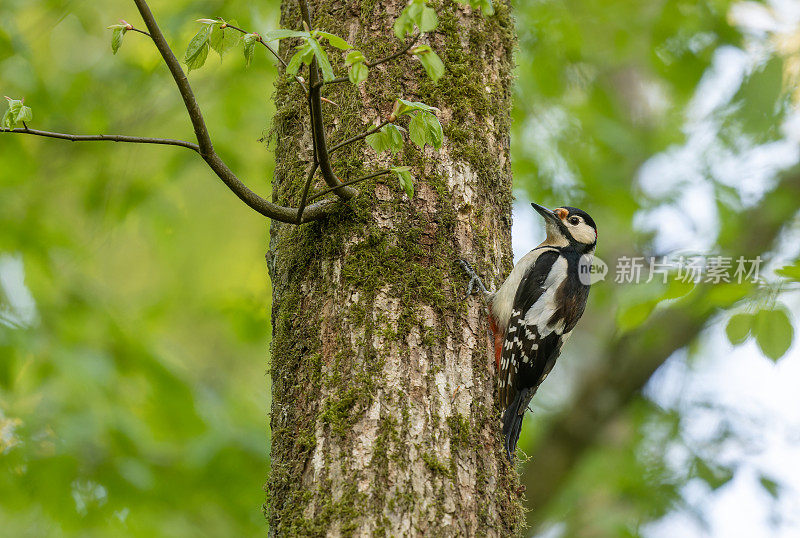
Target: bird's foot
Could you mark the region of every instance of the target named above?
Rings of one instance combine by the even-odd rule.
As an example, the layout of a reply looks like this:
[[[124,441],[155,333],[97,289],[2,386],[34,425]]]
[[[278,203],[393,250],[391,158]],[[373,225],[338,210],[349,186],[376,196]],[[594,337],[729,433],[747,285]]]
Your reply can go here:
[[[480,278],[469,263],[463,259],[459,259],[458,262],[461,267],[470,278],[467,289],[465,299],[472,295],[476,288],[484,294],[484,297],[488,297],[491,294],[486,288]]]

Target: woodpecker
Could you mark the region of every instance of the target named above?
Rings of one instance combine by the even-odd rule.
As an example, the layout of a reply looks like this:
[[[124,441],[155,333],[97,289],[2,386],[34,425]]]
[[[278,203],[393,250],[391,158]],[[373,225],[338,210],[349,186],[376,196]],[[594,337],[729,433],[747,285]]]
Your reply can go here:
[[[468,290],[470,295],[475,284],[483,292],[488,305],[490,327],[494,336],[495,359],[498,370],[498,390],[500,403],[505,410],[503,417],[503,432],[507,457],[512,462],[520,432],[524,414],[537,389],[551,371],[564,343],[584,312],[590,286],[589,269],[596,245],[597,231],[594,220],[583,210],[566,206],[551,210],[534,203],[533,207],[545,220],[546,240],[521,258],[496,293],[489,293],[469,264],[462,260],[461,265],[471,278]]]

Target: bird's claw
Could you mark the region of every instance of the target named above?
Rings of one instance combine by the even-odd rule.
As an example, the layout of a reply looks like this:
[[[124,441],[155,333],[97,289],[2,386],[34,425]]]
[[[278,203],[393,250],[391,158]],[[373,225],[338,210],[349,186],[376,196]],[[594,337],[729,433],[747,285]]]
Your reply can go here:
[[[465,299],[469,298],[473,293],[476,287],[487,296],[489,294],[480,278],[469,263],[463,259],[459,259],[458,262],[462,269],[470,278],[467,288]]]

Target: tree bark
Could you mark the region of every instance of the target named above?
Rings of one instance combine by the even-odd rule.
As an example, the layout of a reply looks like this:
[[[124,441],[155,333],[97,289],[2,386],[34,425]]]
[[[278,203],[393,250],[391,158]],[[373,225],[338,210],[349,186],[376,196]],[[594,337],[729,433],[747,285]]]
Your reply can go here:
[[[271,465],[265,508],[273,535],[509,536],[518,532],[523,521],[516,473],[503,458],[499,432],[499,411],[494,402],[494,367],[482,304],[477,297],[463,300],[467,282],[455,260],[469,258],[491,284],[510,271],[511,178],[509,164],[510,78],[514,32],[507,2],[496,2],[492,18],[448,0],[431,3],[441,20],[437,32],[422,36],[443,59],[448,73],[434,85],[417,60],[409,56],[371,69],[368,80],[357,88],[348,83],[324,87],[324,95],[337,104],[323,107],[330,145],[365,131],[378,119],[387,120],[397,96],[438,107],[446,138],[441,151],[421,150],[409,142],[399,156],[377,155],[362,141],[335,152],[334,169],[342,182],[390,165],[410,165],[416,179],[414,199],[409,200],[392,175],[359,184],[360,194],[327,219],[298,227],[272,222],[269,264],[273,290]],[[313,154],[305,95],[289,76],[277,84],[273,139],[277,145],[273,199],[297,204]],[[392,24],[406,4],[404,0],[375,1],[327,0],[310,5],[312,26],[342,36],[373,60],[403,47],[392,33]],[[298,2],[288,1],[282,5],[282,27],[301,28]],[[337,76],[344,74],[338,51],[329,50]],[[293,42],[280,45],[284,57],[292,53]]]

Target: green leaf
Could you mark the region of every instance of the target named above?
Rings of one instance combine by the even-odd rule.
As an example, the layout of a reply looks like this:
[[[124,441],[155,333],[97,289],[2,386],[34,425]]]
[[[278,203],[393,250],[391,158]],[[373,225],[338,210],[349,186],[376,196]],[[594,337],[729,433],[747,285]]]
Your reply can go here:
[[[404,39],[406,35],[413,33],[415,24],[419,29],[421,34],[432,31],[438,26],[439,21],[435,10],[431,7],[427,6],[425,0],[412,0],[404,9],[396,20],[393,27],[395,35],[399,39]]]
[[[310,44],[307,41],[304,45],[297,47],[298,51],[289,61],[286,68],[286,72],[292,75],[296,75],[302,63],[309,64],[314,56],[314,52]]]
[[[444,74],[445,70],[444,64],[436,53],[431,50],[429,46],[426,45],[421,47],[418,47],[414,50],[418,50],[424,47],[427,47],[429,50],[414,53],[419,59],[423,65],[428,76],[436,83]]]
[[[792,265],[787,265],[780,268],[775,271],[776,274],[796,281],[800,281],[800,264],[796,263]]]
[[[328,81],[332,80],[335,78],[332,67],[329,61],[326,53],[322,48],[318,40],[312,37],[311,37],[307,39],[307,43],[310,47],[322,72],[323,80]]]
[[[425,6],[425,0],[412,0],[409,4],[405,9],[412,21],[418,25],[423,10]]]
[[[204,26],[197,32],[188,45],[185,55],[184,60],[190,72],[203,66],[207,58],[210,46],[209,41],[212,29],[212,25],[208,24],[204,24]]]
[[[412,117],[409,127],[409,134],[411,141],[421,149],[423,148],[427,140],[427,128],[424,120],[422,117],[422,113],[418,113]]]
[[[399,167],[392,167],[391,169],[396,175],[398,180],[405,191],[410,200],[414,195],[414,179],[410,172],[410,167],[406,166],[401,166]]]
[[[389,149],[394,154],[402,150],[404,144],[402,134],[397,126],[393,124],[386,124],[381,130],[366,137],[367,142],[378,154]]]
[[[368,69],[364,62],[358,62],[350,67],[348,74],[349,79],[353,84],[357,85],[367,79],[368,75]]]
[[[254,56],[255,43],[257,43],[258,35],[251,33],[249,33],[244,35],[242,39],[244,44],[243,50],[246,63],[246,65],[248,68]]]
[[[330,44],[335,47],[342,50],[348,50],[353,48],[349,43],[337,35],[326,32],[320,31],[316,31],[315,33],[323,38],[327,39]]]
[[[366,141],[373,149],[377,153],[381,153],[389,148],[389,142],[383,131],[379,131],[366,137]]]
[[[349,66],[353,65],[357,63],[362,63],[366,61],[366,59],[361,51],[357,50],[353,50],[346,55],[345,60],[345,65]]]
[[[646,301],[646,302],[634,304],[618,313],[617,320],[617,326],[619,330],[625,332],[635,328],[643,324],[648,318],[656,306],[659,301]]]
[[[707,463],[699,458],[695,458],[695,462],[694,474],[703,481],[713,490],[718,489],[730,481],[733,477],[733,472],[730,468],[714,464]]]
[[[382,130],[388,137],[388,145],[390,150],[394,154],[402,150],[404,145],[403,137],[398,126],[390,123],[383,127]]]
[[[6,97],[8,105],[8,108],[4,115],[0,124],[2,128],[10,130],[16,128],[17,124],[21,122],[26,122],[32,120],[32,111],[30,107],[24,106],[23,101]]]
[[[793,337],[793,327],[786,312],[782,309],[773,309],[769,310],[761,310],[755,314],[755,320],[751,329],[755,337],[757,343],[764,355],[773,360],[776,361],[786,353],[791,345]]]
[[[120,48],[122,44],[124,34],[127,30],[125,25],[114,25],[119,27],[113,29],[111,45],[112,50],[113,54],[116,54]]]
[[[32,110],[29,106],[22,106],[19,111],[17,115],[17,122],[29,122],[33,119]]]
[[[286,29],[276,29],[263,34],[263,39],[266,41],[271,41],[295,37],[309,38],[312,35],[308,32],[302,31],[298,31]]]
[[[680,280],[676,278],[672,278],[668,283],[666,290],[661,297],[661,300],[677,299],[686,295],[694,289],[695,285],[693,282],[689,281]]]
[[[746,297],[752,290],[753,284],[749,282],[745,281],[741,283],[735,282],[726,283],[724,282],[715,285],[710,289],[707,295],[707,301],[711,304],[726,308]]]
[[[2,128],[7,129],[14,129],[16,126],[16,116],[18,112],[22,105],[22,100],[16,100],[6,97],[8,104],[8,108],[5,113],[2,119]]]
[[[398,39],[403,40],[406,35],[413,33],[414,29],[414,22],[409,16],[406,8],[396,20],[393,26],[394,33]]]
[[[238,44],[239,37],[239,33],[230,29],[222,28],[218,25],[213,25],[209,41],[211,49],[218,53],[222,60],[223,55]]]
[[[429,7],[425,6],[422,10],[417,22],[420,32],[425,33],[435,30],[438,25],[438,18],[435,10]]]
[[[415,102],[402,99],[397,99],[396,114],[398,117],[418,111],[431,112],[438,112],[438,108],[430,106],[421,102]]]
[[[421,116],[426,126],[426,137],[429,144],[433,146],[437,150],[441,148],[443,141],[443,130],[441,124],[438,119],[434,114],[427,112],[422,112],[418,115]]]
[[[490,16],[494,14],[494,9],[493,4],[491,0],[459,0],[461,4],[466,4],[470,5],[474,9],[481,9],[484,16]]]
[[[744,342],[747,338],[750,332],[755,317],[751,314],[745,313],[740,313],[734,315],[730,318],[726,327],[726,334],[731,344],[738,345]]]
[[[358,84],[366,79],[368,75],[368,69],[365,63],[366,59],[361,51],[353,50],[346,55],[345,60],[345,65],[350,68],[348,74],[350,81],[354,84]]]
[[[740,86],[735,99],[739,106],[737,116],[746,133],[760,134],[769,129],[777,119],[776,112],[780,110],[780,104],[784,90],[784,61],[780,55],[770,57],[767,62],[761,65],[754,71],[747,76]]]
[[[769,494],[773,499],[777,499],[779,495],[780,489],[780,484],[773,479],[765,475],[760,475],[759,481],[761,485]]]
[[[493,5],[492,0],[477,0],[476,4],[482,11],[484,15],[489,16],[493,15],[495,12]]]
[[[409,134],[412,142],[422,149],[426,143],[437,149],[441,147],[443,140],[443,134],[441,125],[435,115],[429,112],[422,111],[414,115],[411,120],[409,127]]]

